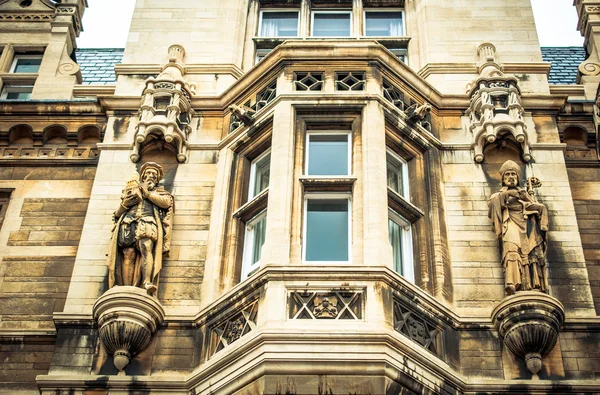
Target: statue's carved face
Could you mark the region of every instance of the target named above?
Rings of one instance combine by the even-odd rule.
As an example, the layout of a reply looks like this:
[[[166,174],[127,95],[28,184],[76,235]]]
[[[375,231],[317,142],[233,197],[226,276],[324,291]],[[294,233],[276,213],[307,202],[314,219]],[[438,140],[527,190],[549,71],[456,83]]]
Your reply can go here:
[[[507,170],[503,175],[502,181],[504,186],[511,187],[517,187],[518,185],[519,176],[517,172],[513,170]]]
[[[143,182],[147,184],[149,189],[151,190],[155,189],[155,188],[158,183],[158,171],[154,169],[150,168],[146,169],[142,176],[142,182]]]

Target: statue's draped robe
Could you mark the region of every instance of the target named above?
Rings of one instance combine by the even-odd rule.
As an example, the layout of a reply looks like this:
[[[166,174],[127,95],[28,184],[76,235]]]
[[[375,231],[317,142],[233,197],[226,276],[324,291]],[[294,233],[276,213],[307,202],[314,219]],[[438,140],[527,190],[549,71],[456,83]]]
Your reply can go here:
[[[149,193],[148,199],[153,203],[153,216],[158,228],[157,242],[155,242],[153,255],[154,259],[153,271],[150,278],[153,284],[158,285],[158,275],[162,267],[162,261],[163,255],[167,257],[170,250],[170,243],[174,210],[174,203],[171,194],[161,187],[159,187]],[[110,289],[115,285],[123,285],[122,272],[121,268],[123,257],[118,246],[119,233],[123,220],[127,214],[127,209],[126,211],[118,217],[114,216],[116,221],[113,227],[107,262],[109,272],[108,279]],[[141,256],[139,252],[135,264],[133,286],[142,286],[141,269]],[[165,209],[160,207],[168,207]]]
[[[505,284],[514,286],[516,290],[525,290],[538,289],[545,292],[548,288],[545,263],[546,241],[546,232],[548,228],[548,215],[547,208],[540,204],[539,211],[526,211],[523,203],[536,203],[530,195],[522,188],[515,189],[519,192],[519,199],[507,195],[508,187],[503,187],[500,191],[492,195],[488,203],[489,209],[489,216],[492,220],[493,229],[500,242],[500,247],[505,275]]]

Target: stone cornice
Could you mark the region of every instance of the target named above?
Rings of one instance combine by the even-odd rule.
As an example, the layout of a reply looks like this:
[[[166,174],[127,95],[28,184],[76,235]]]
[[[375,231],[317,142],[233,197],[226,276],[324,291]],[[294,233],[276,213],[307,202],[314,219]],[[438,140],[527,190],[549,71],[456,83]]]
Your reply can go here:
[[[479,75],[478,68],[476,63],[428,63],[417,74],[423,78],[426,78],[434,74],[470,74]],[[547,62],[507,62],[502,64],[506,74],[537,74],[548,75],[550,71],[551,63]]]
[[[582,85],[554,84],[556,85],[550,85],[549,89],[551,95],[567,96],[585,96],[585,87]]]
[[[184,74],[229,74],[238,79],[243,76],[243,71],[235,65],[231,64],[213,64],[209,65],[203,64],[186,64],[184,68]],[[162,71],[162,66],[157,64],[118,64],[114,66],[116,75],[157,75]]]
[[[90,96],[97,96],[114,95],[116,87],[116,85],[75,85],[73,91],[73,96],[81,97]]]

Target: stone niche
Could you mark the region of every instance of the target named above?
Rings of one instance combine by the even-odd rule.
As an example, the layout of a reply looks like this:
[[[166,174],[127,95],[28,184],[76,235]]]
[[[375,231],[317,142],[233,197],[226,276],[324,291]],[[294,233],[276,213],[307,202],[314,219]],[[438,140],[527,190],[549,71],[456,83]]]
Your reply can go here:
[[[518,80],[513,76],[503,74],[503,67],[495,61],[495,47],[489,43],[480,44],[478,51],[480,58],[479,71],[480,77],[472,83],[467,86],[467,93],[470,97],[470,105],[465,114],[469,117],[469,130],[473,135],[472,146],[475,162],[480,163],[484,161],[486,149],[493,144],[504,146],[508,144],[514,145],[521,153],[522,160],[526,163],[531,161],[530,145],[528,140],[526,124],[524,120],[524,109],[521,103],[521,94],[518,84]]]
[[[162,72],[157,77],[146,80],[146,85],[142,95],[142,100],[139,112],[139,121],[136,126],[133,149],[130,159],[134,162],[138,162],[145,151],[156,149],[167,149],[173,152],[180,163],[186,162],[187,158],[188,139],[191,132],[191,119],[194,113],[191,107],[191,99],[194,93],[194,87],[183,80],[185,73],[185,66],[183,62],[185,51],[183,47],[178,45],[172,45],[169,49],[169,62],[162,68]]]

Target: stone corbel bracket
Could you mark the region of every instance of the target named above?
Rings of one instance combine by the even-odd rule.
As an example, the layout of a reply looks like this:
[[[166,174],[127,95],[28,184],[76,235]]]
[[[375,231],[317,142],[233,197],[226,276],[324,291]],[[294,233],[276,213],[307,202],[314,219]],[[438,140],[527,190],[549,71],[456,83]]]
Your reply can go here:
[[[529,371],[535,376],[542,369],[542,358],[554,348],[558,339],[560,330],[564,322],[565,317],[564,308],[560,301],[553,297],[541,292],[531,291],[523,291],[507,297],[492,311],[492,319],[499,333],[503,338],[504,345],[515,355],[524,360]]]
[[[130,159],[134,162],[138,162],[141,156],[142,147],[150,135],[158,136],[171,146],[176,153],[178,162],[182,163],[187,160],[188,138],[191,131],[190,121],[194,113],[191,107],[191,99],[192,93],[186,83],[180,79],[174,80],[166,79],[160,78],[147,80],[139,113],[140,119],[136,127],[133,149]]]
[[[527,127],[523,118],[524,109],[521,103],[521,94],[515,77],[498,75],[497,76],[485,77],[480,78],[473,83],[468,93],[471,98],[469,107],[466,113],[470,120],[469,129],[473,135],[472,149],[474,153],[474,159],[478,164],[484,161],[484,150],[487,144],[496,142],[499,136],[511,135],[520,146],[522,158],[526,163],[531,160],[530,146],[527,135]]]
[[[110,289],[97,300],[93,307],[93,317],[99,328],[99,336],[107,352],[114,356],[114,365],[119,371],[119,375],[125,375],[125,368],[133,357],[147,347],[158,328],[164,321],[165,313],[162,307],[156,298],[147,294],[145,290],[131,286],[117,286]]]

